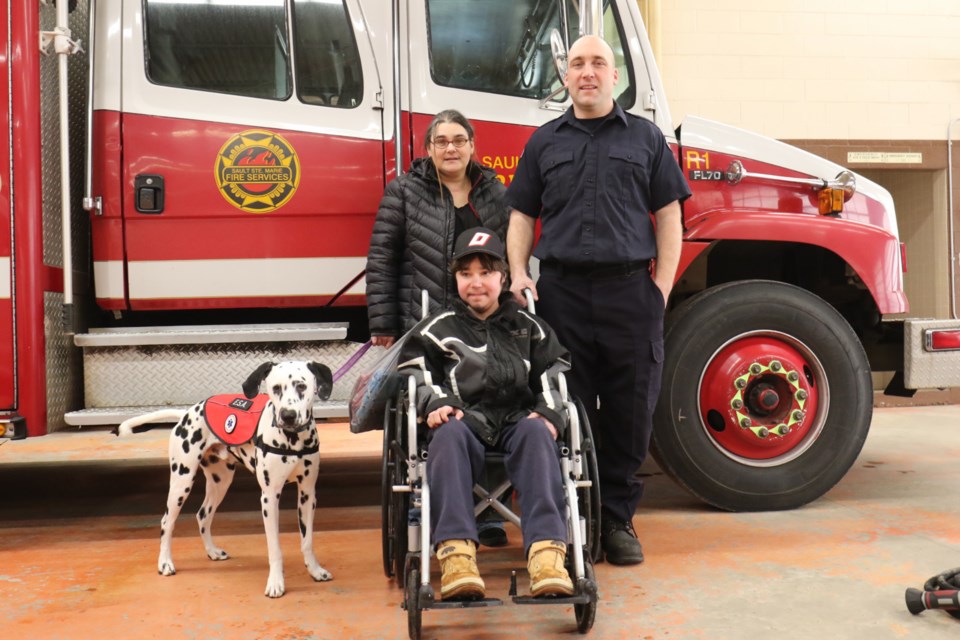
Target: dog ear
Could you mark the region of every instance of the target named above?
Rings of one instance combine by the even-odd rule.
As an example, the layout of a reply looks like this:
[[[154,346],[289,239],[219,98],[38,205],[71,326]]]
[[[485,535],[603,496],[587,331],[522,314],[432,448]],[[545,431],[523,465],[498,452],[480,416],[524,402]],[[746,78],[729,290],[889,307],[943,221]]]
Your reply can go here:
[[[306,363],[308,368],[314,375],[316,380],[318,398],[322,400],[327,400],[331,396],[333,381],[331,371],[326,365],[311,361]]]
[[[244,382],[242,387],[245,397],[252,400],[259,392],[260,385],[273,368],[274,362],[265,362],[258,367]]]

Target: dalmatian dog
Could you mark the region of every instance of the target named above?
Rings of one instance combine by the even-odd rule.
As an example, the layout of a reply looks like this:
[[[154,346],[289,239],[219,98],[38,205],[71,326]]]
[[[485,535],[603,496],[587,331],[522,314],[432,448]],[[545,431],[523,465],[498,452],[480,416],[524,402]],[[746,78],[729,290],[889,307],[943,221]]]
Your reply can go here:
[[[282,554],[279,539],[279,504],[282,487],[289,481],[298,484],[298,513],[302,552],[308,572],[315,581],[328,581],[333,576],[317,562],[313,548],[313,525],[316,502],[315,487],[318,473],[319,441],[313,415],[314,396],[328,399],[332,389],[332,374],[327,366],[314,362],[268,362],[259,366],[243,384],[244,396],[266,402],[249,443],[228,446],[211,430],[207,405],[213,398],[198,403],[188,410],[162,410],[127,420],[117,428],[118,435],[130,435],[139,424],[180,420],[172,430],[169,442],[170,481],[166,510],[161,522],[161,540],[157,571],[164,576],[175,575],[171,546],[176,520],[191,490],[198,469],[202,469],[206,479],[206,495],[196,517],[208,558],[225,561],[230,555],[214,543],[211,532],[214,515],[230,486],[238,461],[255,474],[262,491],[262,510],[270,568],[264,595],[273,598],[281,597],[285,591]],[[231,405],[244,405],[244,399],[238,396]],[[261,388],[267,395],[266,399],[257,397]]]

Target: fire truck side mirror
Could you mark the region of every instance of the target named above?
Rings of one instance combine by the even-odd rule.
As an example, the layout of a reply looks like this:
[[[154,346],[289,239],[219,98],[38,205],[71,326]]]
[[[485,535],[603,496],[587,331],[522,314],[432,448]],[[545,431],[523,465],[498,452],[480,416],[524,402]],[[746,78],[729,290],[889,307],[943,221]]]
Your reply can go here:
[[[553,29],[550,36],[551,51],[555,68],[561,83],[565,82],[565,78],[567,71],[567,51],[565,42],[562,35],[558,29]]]
[[[162,213],[164,206],[164,180],[162,176],[156,175],[141,174],[135,177],[135,207],[137,211],[141,213],[152,214]]]

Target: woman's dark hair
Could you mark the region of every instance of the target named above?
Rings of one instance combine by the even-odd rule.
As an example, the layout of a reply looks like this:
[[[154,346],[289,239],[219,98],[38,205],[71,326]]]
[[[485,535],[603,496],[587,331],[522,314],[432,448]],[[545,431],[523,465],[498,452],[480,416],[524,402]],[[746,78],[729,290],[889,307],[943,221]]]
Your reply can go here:
[[[440,112],[433,118],[426,131],[424,145],[425,149],[429,151],[429,145],[433,141],[436,130],[439,125],[445,123],[453,123],[458,124],[464,128],[467,133],[468,139],[472,141],[474,138],[474,130],[469,120],[458,111],[452,109],[448,109]]]
[[[499,272],[505,275],[509,274],[507,262],[502,259],[487,253],[478,253],[469,254],[453,260],[450,265],[450,272],[454,274],[465,268],[471,264],[474,258],[478,258],[483,269]]]

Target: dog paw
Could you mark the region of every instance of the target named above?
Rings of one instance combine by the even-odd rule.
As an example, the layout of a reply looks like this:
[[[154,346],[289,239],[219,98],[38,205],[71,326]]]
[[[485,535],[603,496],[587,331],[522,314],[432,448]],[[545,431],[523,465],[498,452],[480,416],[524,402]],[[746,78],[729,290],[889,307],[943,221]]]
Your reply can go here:
[[[317,565],[316,567],[312,568],[308,567],[308,570],[311,576],[314,580],[319,582],[331,580],[333,578],[332,574],[321,566]]]
[[[208,558],[214,561],[220,561],[229,559],[230,557],[228,553],[225,550],[217,548],[212,548],[207,551]]]
[[[176,571],[172,561],[162,561],[158,563],[158,574],[165,576],[170,576],[175,575]]]
[[[272,581],[268,581],[265,591],[265,596],[272,598],[278,598],[283,596],[285,592],[285,587],[283,581],[279,581],[279,583]]]

